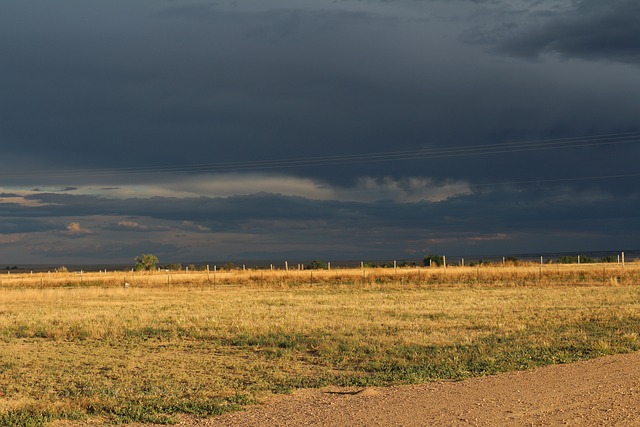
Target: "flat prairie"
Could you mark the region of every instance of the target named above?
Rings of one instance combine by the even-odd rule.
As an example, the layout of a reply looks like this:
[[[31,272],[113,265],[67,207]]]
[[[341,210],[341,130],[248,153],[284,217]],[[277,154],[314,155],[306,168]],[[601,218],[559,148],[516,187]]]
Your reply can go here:
[[[174,423],[184,419],[206,419],[300,389],[384,387],[466,379],[640,350],[640,264],[546,265],[334,270],[179,272],[46,273],[1,275],[0,294],[0,426],[38,426],[54,422],[107,423]]]

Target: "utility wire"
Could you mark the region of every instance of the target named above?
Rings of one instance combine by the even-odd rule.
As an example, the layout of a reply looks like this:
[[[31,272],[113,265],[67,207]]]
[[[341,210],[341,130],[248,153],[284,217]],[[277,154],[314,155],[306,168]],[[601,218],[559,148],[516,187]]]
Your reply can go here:
[[[175,173],[216,172],[229,172],[263,170],[309,166],[342,165],[379,162],[436,159],[469,156],[482,156],[552,150],[562,150],[627,144],[640,142],[640,132],[628,132],[626,133],[605,134],[583,137],[575,137],[474,145],[440,148],[429,148],[414,150],[406,150],[339,155],[262,160],[155,166],[126,167],[122,168],[70,169],[51,171],[24,171],[0,173],[1,178],[57,177],[61,178],[82,176],[103,177],[129,175],[141,175]]]

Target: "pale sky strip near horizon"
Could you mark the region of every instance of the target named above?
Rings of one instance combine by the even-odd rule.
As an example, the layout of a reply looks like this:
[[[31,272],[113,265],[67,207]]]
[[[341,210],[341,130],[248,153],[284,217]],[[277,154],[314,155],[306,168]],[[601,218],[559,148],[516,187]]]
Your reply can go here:
[[[228,259],[375,259],[421,257],[426,253],[469,254],[517,253],[638,249],[640,240],[640,144],[640,3],[636,0],[367,0],[214,0],[7,0],[0,3],[0,264],[128,262],[141,253],[155,253],[162,261]]]

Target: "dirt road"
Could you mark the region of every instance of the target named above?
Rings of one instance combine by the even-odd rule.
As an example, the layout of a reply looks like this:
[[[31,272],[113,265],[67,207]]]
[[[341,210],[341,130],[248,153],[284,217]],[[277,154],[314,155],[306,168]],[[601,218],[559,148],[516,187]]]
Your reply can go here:
[[[457,382],[440,382],[414,386],[403,386],[382,388],[301,390],[292,395],[275,397],[264,404],[251,407],[246,411],[233,413],[205,420],[182,418],[181,427],[318,426],[340,427],[345,426],[542,426],[640,426],[640,352],[636,352],[565,365],[556,365],[523,372],[515,372]],[[64,427],[97,426],[102,424],[95,422],[80,422],[59,421],[52,423],[51,427]]]
[[[552,366],[524,372],[515,372],[457,382],[439,382],[424,385],[346,390],[341,389],[303,390],[292,395],[274,398],[265,404],[251,408],[244,412],[228,414],[210,420],[184,423],[190,426],[390,426],[537,426],[548,425],[593,426],[640,426],[640,352],[565,365]]]

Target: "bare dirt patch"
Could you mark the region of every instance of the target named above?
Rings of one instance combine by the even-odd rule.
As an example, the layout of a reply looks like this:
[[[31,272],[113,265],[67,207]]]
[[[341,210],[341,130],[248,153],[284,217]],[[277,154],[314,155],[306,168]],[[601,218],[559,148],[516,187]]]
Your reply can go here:
[[[456,382],[439,382],[422,385],[381,388],[301,390],[290,396],[275,397],[264,404],[250,408],[246,411],[228,414],[208,420],[185,420],[185,425],[202,427],[207,426],[416,426],[443,426],[460,425],[483,426],[508,425],[556,425],[589,426],[599,425],[640,426],[640,352],[564,365],[555,365],[528,371],[514,372]]]

